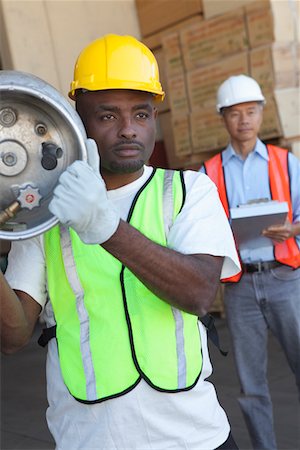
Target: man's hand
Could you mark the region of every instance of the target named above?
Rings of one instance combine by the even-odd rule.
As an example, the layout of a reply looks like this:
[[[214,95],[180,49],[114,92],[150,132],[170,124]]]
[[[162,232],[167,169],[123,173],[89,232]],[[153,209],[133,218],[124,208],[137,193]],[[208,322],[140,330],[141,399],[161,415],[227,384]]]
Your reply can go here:
[[[262,235],[269,238],[275,243],[281,243],[290,238],[295,236],[293,228],[293,224],[288,220],[287,219],[283,225],[277,225],[271,226],[262,231]]]
[[[99,172],[100,162],[97,146],[94,140],[88,139],[86,143],[89,163],[81,161],[76,161],[68,167],[60,177],[59,182],[53,193],[53,198],[49,205],[50,212],[58,218],[61,223],[74,229],[85,244],[101,244],[106,241],[115,233],[120,221],[120,217],[113,204],[108,200],[106,187],[104,181]]]

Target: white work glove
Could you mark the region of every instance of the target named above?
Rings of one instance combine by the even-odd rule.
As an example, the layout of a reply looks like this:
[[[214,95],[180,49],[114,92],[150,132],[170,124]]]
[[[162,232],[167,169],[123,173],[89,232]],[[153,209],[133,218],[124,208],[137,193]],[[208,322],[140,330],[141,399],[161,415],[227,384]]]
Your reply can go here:
[[[59,182],[53,192],[53,197],[49,205],[50,212],[58,218],[61,223],[74,229],[77,233],[82,241],[87,244],[100,244],[105,242],[115,233],[120,221],[120,216],[114,206],[108,198],[105,183],[99,172],[100,160],[96,143],[91,139],[87,139],[86,143],[87,147],[88,163],[83,161],[75,161],[63,172],[59,178]]]

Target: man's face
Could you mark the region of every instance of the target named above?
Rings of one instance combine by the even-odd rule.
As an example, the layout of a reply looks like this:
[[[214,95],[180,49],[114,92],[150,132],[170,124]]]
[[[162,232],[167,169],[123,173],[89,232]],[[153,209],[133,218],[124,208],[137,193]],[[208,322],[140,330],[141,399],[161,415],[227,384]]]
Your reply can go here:
[[[253,141],[255,142],[261,125],[263,117],[263,106],[256,102],[248,102],[235,105],[224,109],[223,116],[224,123],[228,132],[230,135],[232,142],[241,143],[239,144],[249,141]]]
[[[78,95],[76,104],[77,110],[81,117],[85,126],[88,137],[93,138],[97,143],[101,159],[101,172],[105,180],[112,177],[132,181],[140,176],[143,170],[143,166],[152,154],[155,144],[157,111],[153,105],[153,96],[148,93],[130,90],[107,90],[103,91],[87,92]]]

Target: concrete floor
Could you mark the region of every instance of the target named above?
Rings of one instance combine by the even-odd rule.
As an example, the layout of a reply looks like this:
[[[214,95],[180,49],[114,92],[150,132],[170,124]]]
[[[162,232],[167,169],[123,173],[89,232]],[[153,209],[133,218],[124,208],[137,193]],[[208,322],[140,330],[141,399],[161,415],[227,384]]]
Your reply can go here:
[[[39,334],[38,328],[29,346],[17,355],[1,357],[1,441],[0,446],[1,450],[24,449],[33,450],[54,449],[54,442],[47,428],[45,417],[45,411],[47,407],[45,381],[45,359],[46,351],[37,345],[36,341]],[[296,387],[282,351],[272,336],[269,343],[269,375],[270,387],[274,405],[275,423],[278,441],[279,450],[300,450],[300,412]],[[236,400],[239,392],[239,388],[232,358],[228,333],[225,320],[218,318],[216,322],[223,348],[229,350],[229,356],[223,357],[214,346],[210,344],[210,353],[214,368],[214,372],[211,378],[217,389],[219,400],[227,412],[232,428],[233,434],[241,450],[252,449],[245,425]]]
[[[277,438],[278,450],[300,450],[300,406],[298,394],[294,378],[279,344],[271,334],[269,337],[269,350],[268,375],[270,390],[273,402],[275,429]],[[233,360],[228,331],[225,320],[217,320],[217,326],[221,339],[229,353],[227,357],[223,357],[214,346],[210,346],[210,352],[214,370],[211,380],[213,381],[217,389],[219,400],[227,413],[232,427],[232,431],[240,450],[247,450],[252,448],[246,427],[236,399],[239,394],[239,386]]]

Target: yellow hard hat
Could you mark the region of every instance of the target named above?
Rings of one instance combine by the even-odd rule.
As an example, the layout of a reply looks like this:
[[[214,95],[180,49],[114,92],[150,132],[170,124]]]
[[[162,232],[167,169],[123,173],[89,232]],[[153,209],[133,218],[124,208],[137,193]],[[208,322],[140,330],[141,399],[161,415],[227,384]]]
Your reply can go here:
[[[76,62],[74,72],[74,79],[71,83],[69,95],[71,99],[75,100],[75,93],[76,89],[85,89],[91,91],[117,89],[128,89],[148,92],[154,94],[157,101],[163,101],[165,94],[162,89],[159,79],[159,72],[157,62],[152,52],[141,42],[131,36],[123,36],[112,34],[108,34],[89,44],[80,54]]]

